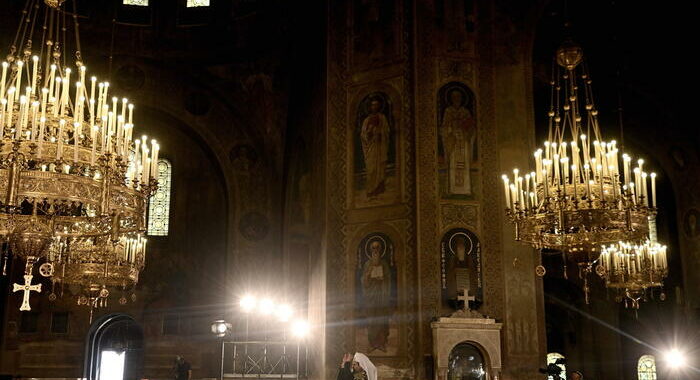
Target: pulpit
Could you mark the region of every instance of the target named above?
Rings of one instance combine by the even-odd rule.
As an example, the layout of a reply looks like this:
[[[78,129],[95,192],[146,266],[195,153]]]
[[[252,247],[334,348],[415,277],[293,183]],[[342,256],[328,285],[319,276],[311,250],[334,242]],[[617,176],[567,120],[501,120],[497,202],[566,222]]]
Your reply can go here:
[[[431,323],[433,338],[433,352],[435,365],[434,380],[500,380],[501,364],[501,330],[502,324],[466,307],[454,313],[448,317],[443,317]]]

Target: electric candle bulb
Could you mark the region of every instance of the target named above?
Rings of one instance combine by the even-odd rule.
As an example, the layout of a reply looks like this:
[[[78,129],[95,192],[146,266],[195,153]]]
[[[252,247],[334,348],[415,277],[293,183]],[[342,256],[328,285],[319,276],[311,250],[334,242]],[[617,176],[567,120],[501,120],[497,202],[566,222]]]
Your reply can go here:
[[[656,173],[654,173],[652,172],[650,177],[651,177],[652,198],[652,205],[655,209],[657,207],[656,198]]]
[[[649,197],[647,191],[647,179],[648,175],[645,171],[641,173],[642,179],[642,184],[640,190],[641,194],[644,198],[644,200],[645,206],[648,206],[649,202]]]
[[[8,63],[3,61],[2,64],[2,73],[0,77],[0,97],[4,96],[6,83],[7,75],[7,70],[9,65]]]
[[[511,204],[509,186],[509,179],[506,174],[502,174],[502,179],[504,183],[504,188],[505,198],[506,208],[511,208]]]

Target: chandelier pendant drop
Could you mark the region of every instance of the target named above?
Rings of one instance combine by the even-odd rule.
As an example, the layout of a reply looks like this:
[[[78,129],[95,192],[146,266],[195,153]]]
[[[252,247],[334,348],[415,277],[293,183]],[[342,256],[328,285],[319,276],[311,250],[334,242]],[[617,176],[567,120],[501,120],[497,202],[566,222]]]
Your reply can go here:
[[[665,249],[656,243],[643,243],[650,237],[650,224],[656,216],[656,174],[646,172],[643,159],[635,160],[620,151],[615,140],[607,141],[603,140],[592,89],[592,81],[585,64],[581,47],[567,40],[558,50],[554,58],[548,119],[548,138],[543,147],[534,152],[533,162],[524,167],[533,167],[534,171],[513,170],[513,176],[503,175],[506,215],[515,227],[515,239],[541,250],[549,250],[562,253],[566,260],[578,264],[587,300],[589,288],[586,275],[592,271],[603,250],[605,254],[595,269],[606,281],[608,287],[619,287],[631,294],[627,299],[634,299],[640,290],[659,285],[666,272]],[[619,259],[631,255],[632,246],[639,258]],[[653,259],[654,270],[644,268]],[[624,271],[624,280],[620,277]]]
[[[144,237],[146,211],[149,198],[157,186],[158,143],[145,137],[134,140],[134,106],[125,98],[110,96],[110,84],[88,76],[77,47],[75,68],[66,65],[66,12],[61,8],[62,0],[28,0],[21,18],[17,36],[1,68],[0,85],[0,236],[4,250],[4,270],[9,255],[26,262],[25,277],[31,279],[34,264],[40,264],[40,275],[51,276],[54,284],[79,285],[78,302],[92,307],[104,306],[109,295],[108,287],[133,288],[144,265],[146,241]],[[76,47],[80,46],[75,20]],[[27,300],[21,309],[30,309]],[[52,290],[49,300],[57,298]]]

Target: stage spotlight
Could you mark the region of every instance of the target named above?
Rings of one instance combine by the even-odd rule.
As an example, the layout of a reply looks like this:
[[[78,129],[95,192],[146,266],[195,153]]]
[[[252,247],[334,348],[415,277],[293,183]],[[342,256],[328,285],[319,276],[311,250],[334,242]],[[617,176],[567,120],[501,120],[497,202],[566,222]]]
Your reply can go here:
[[[243,311],[247,313],[251,311],[256,307],[257,301],[255,297],[250,295],[245,295],[247,296],[242,297],[240,301],[240,306]]]
[[[231,324],[226,322],[223,320],[217,320],[211,323],[211,332],[218,337],[222,337],[226,335],[227,333],[231,328]]]
[[[269,315],[273,313],[274,311],[274,304],[272,300],[268,298],[264,298],[266,299],[262,299],[259,303],[259,309],[262,315]]]
[[[665,359],[667,363],[672,369],[676,369],[684,367],[687,363],[687,359],[685,354],[676,348],[674,348],[669,351],[665,353]]]
[[[301,320],[296,320],[292,325],[292,333],[295,337],[299,338],[303,338],[307,336],[310,330],[310,326],[309,326],[308,322]]]
[[[293,313],[291,306],[284,304],[282,305],[281,305],[278,311],[278,316],[280,321],[285,322],[289,320],[292,317]]]

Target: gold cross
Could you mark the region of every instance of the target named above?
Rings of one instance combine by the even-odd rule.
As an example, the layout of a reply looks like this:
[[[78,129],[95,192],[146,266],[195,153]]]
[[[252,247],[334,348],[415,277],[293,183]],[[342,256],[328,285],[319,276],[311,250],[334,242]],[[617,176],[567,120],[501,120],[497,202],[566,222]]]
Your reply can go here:
[[[41,292],[41,284],[31,285],[31,283],[33,276],[26,274],[24,276],[25,283],[22,285],[17,283],[13,284],[13,292],[24,291],[23,298],[23,302],[19,310],[22,311],[27,311],[31,310],[29,300],[30,292],[32,291]]]
[[[475,301],[475,297],[469,295],[469,289],[463,289],[461,290],[462,294],[457,296],[457,300],[459,301],[463,301],[464,305],[463,310],[467,311],[471,310],[469,307],[469,302],[471,301]]]

